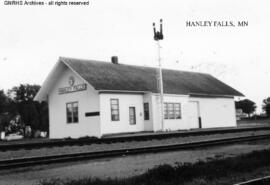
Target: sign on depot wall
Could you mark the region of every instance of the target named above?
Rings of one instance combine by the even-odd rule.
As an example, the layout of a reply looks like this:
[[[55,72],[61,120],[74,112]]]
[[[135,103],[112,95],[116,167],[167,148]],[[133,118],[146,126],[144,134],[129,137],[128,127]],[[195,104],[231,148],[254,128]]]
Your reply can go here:
[[[63,94],[75,92],[80,91],[86,90],[87,86],[86,83],[74,85],[75,83],[75,78],[72,76],[70,76],[68,80],[69,87],[67,87],[59,88],[58,91],[59,94]]]

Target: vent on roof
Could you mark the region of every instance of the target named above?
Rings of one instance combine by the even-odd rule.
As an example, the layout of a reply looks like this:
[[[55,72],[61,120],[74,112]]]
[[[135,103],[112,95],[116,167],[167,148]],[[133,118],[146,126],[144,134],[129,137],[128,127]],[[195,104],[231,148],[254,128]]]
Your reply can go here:
[[[111,58],[111,62],[114,64],[118,64],[118,57],[116,56],[112,56]]]

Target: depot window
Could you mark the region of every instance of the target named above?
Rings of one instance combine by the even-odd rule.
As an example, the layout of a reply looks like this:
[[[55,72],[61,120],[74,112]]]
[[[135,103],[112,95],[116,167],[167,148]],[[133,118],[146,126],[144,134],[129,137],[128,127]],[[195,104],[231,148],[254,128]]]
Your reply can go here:
[[[164,103],[164,119],[181,119],[181,104],[179,103]]]
[[[149,112],[149,103],[144,103],[144,120],[149,120],[150,117]]]
[[[67,122],[68,123],[78,123],[78,102],[69,102],[71,103],[67,103],[66,106]]]
[[[112,99],[110,100],[111,108],[111,120],[114,121],[118,121],[120,120],[119,113],[119,100],[117,99]]]

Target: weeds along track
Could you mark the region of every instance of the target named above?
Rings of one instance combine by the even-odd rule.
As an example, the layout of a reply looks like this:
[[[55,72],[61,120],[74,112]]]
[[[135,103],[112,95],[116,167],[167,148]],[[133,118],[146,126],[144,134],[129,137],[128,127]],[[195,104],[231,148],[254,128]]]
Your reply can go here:
[[[8,151],[24,149],[28,150],[40,148],[60,147],[63,146],[72,146],[76,145],[78,146],[95,144],[116,143],[120,142],[137,141],[145,141],[154,139],[158,139],[163,140],[161,139],[180,137],[197,136],[208,135],[221,134],[242,132],[253,131],[257,131],[270,130],[270,126],[265,127],[259,127],[237,128],[220,129],[206,130],[200,130],[176,132],[151,133],[140,135],[141,134],[136,135],[120,136],[122,135],[110,137],[96,138],[93,137],[76,139],[56,139],[37,141],[32,142],[30,140],[23,142],[12,142],[14,141],[7,142],[3,142],[5,141],[0,142],[0,151]]]
[[[185,143],[177,144],[155,145],[155,146],[144,147],[130,148],[126,149],[110,150],[95,152],[69,153],[71,154],[55,155],[46,156],[32,157],[21,158],[6,160],[0,160],[0,170],[21,167],[27,167],[37,165],[47,164],[76,161],[96,159],[116,157],[130,155],[136,155],[149,153],[153,153],[182,150],[203,148],[205,147],[223,145],[236,143],[250,141],[268,139],[270,138],[270,134],[264,134],[262,135],[245,136],[239,137],[234,137],[223,139],[214,139],[202,141]]]

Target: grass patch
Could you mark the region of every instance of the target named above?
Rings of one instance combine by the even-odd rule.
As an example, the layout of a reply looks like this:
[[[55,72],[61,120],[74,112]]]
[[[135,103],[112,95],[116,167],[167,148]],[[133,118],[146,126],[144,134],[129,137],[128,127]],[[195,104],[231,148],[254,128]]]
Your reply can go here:
[[[55,179],[43,181],[38,184],[43,185],[179,185],[183,184],[192,185],[212,185],[217,184],[221,185],[230,184],[249,179],[249,178],[258,176],[259,175],[266,175],[265,172],[269,174],[270,172],[270,150],[264,150],[260,151],[257,151],[247,154],[235,157],[221,159],[208,161],[199,161],[193,164],[191,163],[177,163],[173,166],[169,165],[161,165],[149,170],[145,173],[141,175],[123,179],[111,179],[109,178],[104,180],[96,178],[86,178],[74,180],[70,179]]]

